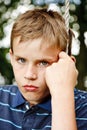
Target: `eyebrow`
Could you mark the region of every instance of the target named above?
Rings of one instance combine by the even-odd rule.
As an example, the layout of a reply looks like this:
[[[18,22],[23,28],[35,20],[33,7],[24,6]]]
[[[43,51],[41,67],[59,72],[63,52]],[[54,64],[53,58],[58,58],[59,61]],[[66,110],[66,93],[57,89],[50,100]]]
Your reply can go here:
[[[42,61],[43,60],[44,61],[55,62],[59,59],[55,59],[52,57],[47,57],[43,58],[39,58],[36,60]]]
[[[50,56],[46,56],[44,57],[37,57],[36,60],[38,61],[42,61],[53,62],[57,62],[58,58],[54,59],[54,58]],[[24,56],[18,55],[13,55],[17,58],[21,58],[28,59]]]

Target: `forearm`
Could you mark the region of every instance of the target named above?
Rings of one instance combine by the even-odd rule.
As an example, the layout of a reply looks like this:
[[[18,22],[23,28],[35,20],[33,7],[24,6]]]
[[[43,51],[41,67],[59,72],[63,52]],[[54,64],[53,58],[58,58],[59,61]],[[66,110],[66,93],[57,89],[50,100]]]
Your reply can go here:
[[[46,72],[46,81],[47,85],[49,88],[52,99],[52,130],[77,130],[76,126],[75,113],[74,95],[74,88],[76,84],[78,74],[77,70],[75,66],[75,62],[73,61],[71,57],[69,57],[66,53],[62,52],[60,52],[58,62],[52,64],[51,66],[47,67]]]
[[[67,92],[69,93],[63,92],[59,92],[59,94],[56,94],[52,96],[52,130],[77,130],[76,122],[75,117],[75,113],[74,98],[74,92],[70,90],[70,91]]]

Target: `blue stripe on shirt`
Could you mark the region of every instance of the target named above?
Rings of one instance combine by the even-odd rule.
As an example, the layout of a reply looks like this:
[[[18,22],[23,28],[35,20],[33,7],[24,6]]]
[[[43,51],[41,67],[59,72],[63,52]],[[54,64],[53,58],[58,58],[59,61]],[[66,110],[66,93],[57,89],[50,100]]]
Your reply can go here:
[[[25,111],[17,109],[15,109],[9,106],[11,105],[0,102],[0,105],[5,106],[10,108],[10,110],[14,111],[21,112],[25,113]]]
[[[0,118],[0,121],[2,121],[6,123],[9,123],[18,128],[23,128],[20,126],[15,124],[14,122],[7,120]]]

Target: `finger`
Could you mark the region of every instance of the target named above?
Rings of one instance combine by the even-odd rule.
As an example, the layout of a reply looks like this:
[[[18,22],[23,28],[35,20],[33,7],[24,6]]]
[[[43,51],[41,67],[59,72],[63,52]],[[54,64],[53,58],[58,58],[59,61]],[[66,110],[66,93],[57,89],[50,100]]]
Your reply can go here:
[[[68,54],[66,52],[62,51],[59,53],[59,58],[70,58],[70,56],[68,56]]]
[[[76,60],[74,56],[69,56],[66,52],[62,51],[59,53],[59,58],[64,58],[73,59],[71,60],[75,62],[73,63],[76,63]]]

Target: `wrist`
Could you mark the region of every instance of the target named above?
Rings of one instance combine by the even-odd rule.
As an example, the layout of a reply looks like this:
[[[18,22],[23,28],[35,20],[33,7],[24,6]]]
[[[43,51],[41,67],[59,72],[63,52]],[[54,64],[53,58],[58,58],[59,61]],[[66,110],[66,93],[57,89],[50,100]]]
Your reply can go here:
[[[67,87],[69,88],[63,87],[61,88],[56,89],[58,90],[54,89],[54,90],[50,92],[52,97],[53,98],[57,98],[55,99],[62,98],[71,97],[71,95],[74,95],[74,88],[72,87]],[[55,88],[55,87],[54,86],[54,88]]]

